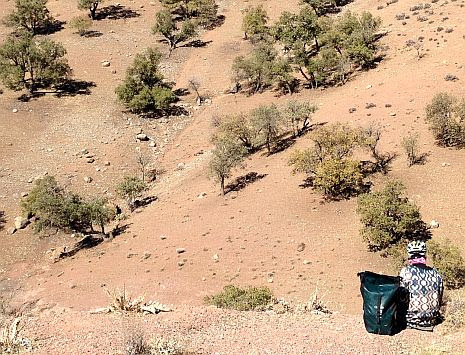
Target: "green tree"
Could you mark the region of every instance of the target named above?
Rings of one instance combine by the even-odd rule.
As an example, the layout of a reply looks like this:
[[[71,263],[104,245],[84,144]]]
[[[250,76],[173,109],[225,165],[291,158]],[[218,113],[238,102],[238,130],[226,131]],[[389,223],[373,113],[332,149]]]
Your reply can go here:
[[[196,36],[196,26],[193,21],[188,20],[184,21],[180,28],[175,21],[170,11],[166,10],[162,10],[156,14],[156,22],[151,31],[155,34],[161,34],[165,38],[169,45],[169,54],[181,43],[187,41]]]
[[[209,164],[210,174],[212,177],[220,183],[221,190],[223,195],[225,194],[225,179],[230,177],[232,170],[242,162],[247,152],[243,145],[227,136],[219,136],[214,140],[215,146],[212,152],[212,157]]]
[[[434,96],[431,103],[426,106],[426,117],[425,121],[429,124],[435,138],[438,144],[446,147],[463,146],[465,142],[465,100],[458,102],[457,98],[447,93],[441,92]]]
[[[89,216],[91,223],[99,226],[102,234],[105,234],[105,225],[106,225],[115,218],[115,213],[114,209],[109,207],[107,199],[103,198],[95,198],[86,204],[87,206]]]
[[[267,24],[269,18],[266,11],[262,5],[259,5],[255,7],[250,6],[243,11],[244,17],[243,15],[242,28],[244,35],[245,40],[250,38],[253,42],[263,40],[268,34],[269,30]]]
[[[258,133],[256,129],[253,125],[251,121],[250,116],[243,114],[238,114],[236,115],[231,115],[225,116],[221,118],[218,125],[218,129],[216,135],[218,137],[227,137],[240,143],[250,152],[255,151],[258,138]]]
[[[53,18],[50,14],[46,6],[48,0],[16,0],[15,5],[15,10],[10,14],[5,17],[4,22],[7,26],[25,30],[33,34],[34,35],[48,27],[53,22]]]
[[[217,5],[215,0],[160,0],[161,4],[168,9],[173,13],[179,14],[183,20],[195,18],[200,25],[207,26],[216,20],[217,12]]]
[[[96,18],[96,13],[98,6],[105,0],[77,0],[77,3],[78,9],[84,10],[88,10],[91,18],[94,19]]]
[[[302,135],[309,127],[311,120],[311,116],[315,113],[318,108],[317,106],[306,102],[301,102],[293,100],[289,101],[282,112],[284,118],[288,125],[291,129],[294,137]]]
[[[335,1],[333,0],[302,0],[302,3],[306,4],[312,8],[317,16],[319,17],[324,15],[327,14],[330,9],[335,6]]]
[[[402,241],[417,239],[424,239],[428,238],[427,228],[422,220],[418,207],[403,196],[405,189],[404,185],[400,182],[396,181],[389,181],[382,190],[361,195],[358,199],[358,203],[357,212],[360,216],[362,224],[361,234],[363,238],[368,244],[370,250],[377,251],[384,250]]]
[[[276,84],[279,86],[284,86],[288,91],[292,92],[292,84],[293,79],[291,75],[292,69],[287,60],[279,57],[277,52],[273,47],[268,44],[261,44],[254,49],[249,57],[239,56],[235,58],[232,69],[233,71],[233,78],[235,82],[243,84],[248,90],[250,94],[261,92],[266,88]]]
[[[90,19],[86,16],[79,16],[72,18],[70,22],[70,27],[75,29],[80,36],[83,36],[87,34],[92,25],[92,20]]]
[[[250,116],[251,122],[255,129],[258,134],[259,138],[267,148],[268,153],[271,153],[273,145],[275,145],[278,139],[280,133],[282,118],[281,113],[276,106],[273,104],[269,106],[262,105],[255,109],[251,111]]]
[[[168,109],[172,103],[177,99],[168,84],[164,82],[164,78],[159,70],[159,66],[162,55],[157,49],[149,48],[141,54],[137,54],[132,65],[127,70],[125,79],[122,85],[116,87],[116,92],[118,99],[126,105],[131,111],[139,113],[152,110],[161,111]]]
[[[135,206],[136,199],[142,196],[143,192],[147,190],[148,188],[147,184],[137,177],[133,176],[127,176],[116,186],[116,191],[119,196],[127,201],[127,203],[131,210],[133,210]]]
[[[7,39],[0,47],[0,79],[7,88],[14,90],[19,90],[25,87],[32,93],[39,88],[46,88],[55,87],[67,81],[71,73],[71,70],[65,57],[66,51],[62,45],[47,39],[39,41],[34,40],[31,34],[25,33],[10,35]]]
[[[324,161],[315,168],[315,175],[312,183],[314,188],[323,192],[326,197],[333,198],[348,197],[361,191],[363,186],[363,176],[360,165],[360,162],[349,159],[332,159],[332,158]]]

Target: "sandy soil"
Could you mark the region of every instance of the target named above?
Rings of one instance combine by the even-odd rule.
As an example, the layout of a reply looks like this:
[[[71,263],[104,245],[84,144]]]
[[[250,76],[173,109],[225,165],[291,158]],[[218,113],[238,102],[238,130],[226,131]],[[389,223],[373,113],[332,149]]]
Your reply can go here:
[[[133,11],[133,17],[124,19],[104,19],[96,22],[93,29],[103,35],[82,39],[67,27],[51,36],[65,45],[75,78],[95,83],[89,94],[57,98],[50,94],[27,102],[18,101],[18,93],[5,92],[0,98],[0,211],[5,211],[7,221],[0,245],[0,291],[16,306],[38,301],[55,311],[43,313],[36,308],[32,321],[39,337],[51,339],[38,342],[46,349],[60,349],[60,344],[68,344],[65,353],[96,353],[108,347],[115,349],[111,337],[93,337],[94,345],[81,342],[83,334],[97,334],[111,327],[112,319],[101,316],[97,322],[85,312],[108,302],[103,289],[125,286],[134,294],[140,294],[183,309],[166,316],[143,320],[155,329],[168,329],[174,323],[186,332],[190,324],[212,316],[215,330],[226,328],[222,341],[210,333],[209,325],[189,335],[195,349],[210,353],[230,348],[233,338],[238,353],[299,353],[336,351],[371,353],[389,351],[391,345],[439,340],[412,332],[387,341],[365,335],[361,323],[361,304],[356,273],[363,270],[395,274],[388,261],[368,252],[360,237],[355,200],[325,203],[319,194],[300,187],[304,177],[292,174],[287,162],[292,150],[310,145],[310,138],[302,137],[292,148],[269,157],[259,152],[246,161],[235,177],[254,171],[265,176],[240,191],[221,196],[216,185],[207,176],[207,165],[210,153],[211,118],[216,115],[249,110],[259,105],[274,102],[280,105],[291,99],[308,100],[320,106],[313,122],[346,122],[363,125],[373,121],[383,125],[382,150],[399,153],[388,175],[374,177],[375,188],[390,178],[399,178],[407,185],[409,197],[419,205],[425,221],[438,220],[441,228],[432,231],[435,238],[450,238],[465,251],[463,218],[464,200],[465,157],[463,151],[436,147],[424,121],[424,107],[439,90],[463,96],[461,80],[465,80],[463,56],[465,25],[461,19],[462,3],[440,1],[431,5],[430,22],[419,22],[414,15],[403,24],[395,19],[396,13],[407,12],[416,1],[397,2],[378,11],[379,0],[357,1],[346,7],[355,11],[368,10],[383,18],[383,27],[390,33],[380,41],[386,47],[386,57],[376,69],[356,74],[346,85],[325,90],[304,90],[290,97],[269,92],[251,97],[225,94],[230,84],[230,67],[235,56],[251,49],[240,32],[241,10],[254,1],[220,1],[220,13],[225,16],[225,24],[201,35],[208,45],[202,48],[179,48],[163,66],[164,73],[180,88],[185,88],[189,79],[195,76],[202,82],[202,90],[211,96],[212,104],[196,108],[193,94],[181,98],[192,115],[158,120],[144,120],[124,111],[113,94],[134,54],[152,45],[165,49],[149,31],[159,2],[121,1],[122,6]],[[31,188],[30,179],[48,172],[69,188],[89,196],[106,195],[114,200],[114,184],[125,174],[136,172],[137,147],[167,171],[149,192],[159,200],[130,216],[128,231],[114,240],[58,263],[50,263],[48,249],[73,242],[72,237],[60,234],[40,237],[28,229],[9,235],[5,232],[19,212],[20,195]],[[303,301],[317,288],[324,291],[329,306],[341,313],[328,321],[257,314],[240,315],[201,307],[204,296],[216,292],[228,283],[268,285],[277,296]],[[411,131],[419,132],[422,150],[430,154],[425,165],[408,168],[400,146],[401,138]],[[77,13],[74,0],[49,2],[50,11],[60,20],[68,21]],[[273,21],[283,10],[296,10],[297,1],[283,2],[272,0],[263,2]],[[418,61],[415,51],[405,47],[405,41],[424,35],[424,57]],[[157,146],[152,148],[134,138],[140,129],[155,139]],[[79,153],[83,148],[95,155],[96,161],[90,165]],[[9,1],[0,10],[1,17],[12,9],[13,2]],[[446,74],[455,74],[461,79],[455,82],[443,81]],[[437,32],[439,26],[454,28],[452,33]],[[6,36],[8,30],[0,25],[0,40]],[[101,67],[103,59],[112,62],[109,68]],[[91,184],[84,183],[85,175],[94,178]],[[376,108],[365,109],[366,103],[376,103]],[[56,309],[65,309],[65,315],[58,317]],[[305,250],[297,251],[298,243],[305,243]],[[176,248],[186,248],[186,253],[176,254]],[[229,317],[245,321],[228,323]],[[289,344],[278,341],[289,338]],[[289,337],[289,328],[296,331]]]

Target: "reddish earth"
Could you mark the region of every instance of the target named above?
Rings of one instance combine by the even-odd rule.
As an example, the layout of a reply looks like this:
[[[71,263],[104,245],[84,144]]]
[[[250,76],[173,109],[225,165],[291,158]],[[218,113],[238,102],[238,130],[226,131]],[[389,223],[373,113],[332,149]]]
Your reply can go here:
[[[244,111],[272,102],[281,105],[292,99],[307,100],[319,106],[313,122],[346,122],[363,125],[373,121],[384,126],[381,150],[399,153],[388,175],[373,178],[375,188],[391,177],[401,179],[407,187],[407,195],[420,206],[424,221],[438,220],[441,228],[433,230],[434,238],[449,238],[465,252],[463,215],[464,207],[465,154],[461,151],[437,147],[424,121],[424,108],[435,93],[443,90],[463,97],[465,29],[460,1],[432,3],[431,22],[419,22],[414,15],[403,24],[395,19],[396,13],[407,12],[416,1],[397,2],[377,11],[380,1],[358,1],[346,7],[354,11],[368,10],[381,17],[388,34],[382,40],[387,56],[376,69],[355,74],[345,86],[323,90],[304,90],[290,97],[269,92],[251,97],[223,93],[231,85],[230,68],[234,57],[251,49],[240,33],[241,9],[254,2],[221,0],[219,12],[225,16],[225,24],[201,35],[206,48],[178,48],[163,66],[165,74],[183,89],[192,76],[202,81],[201,92],[208,92],[213,103],[196,108],[193,94],[182,98],[192,115],[160,120],[144,120],[126,112],[115,100],[114,91],[135,53],[154,45],[166,50],[149,31],[160,3],[137,0],[120,2],[141,16],[124,19],[106,19],[95,22],[93,29],[103,34],[99,37],[81,38],[67,27],[50,36],[64,44],[76,79],[96,82],[89,94],[57,98],[50,94],[27,102],[18,102],[18,93],[5,92],[0,97],[0,211],[5,211],[7,220],[0,244],[0,293],[14,307],[32,303],[27,334],[38,343],[37,353],[118,353],[128,317],[89,315],[88,310],[106,305],[108,301],[103,289],[125,286],[131,293],[172,305],[174,313],[138,318],[148,336],[166,333],[184,338],[191,349],[203,353],[407,353],[421,343],[436,344],[448,353],[465,349],[463,334],[445,336],[407,331],[391,339],[366,334],[361,323],[361,305],[356,274],[362,270],[396,274],[389,261],[367,251],[360,237],[355,200],[326,203],[317,192],[299,187],[305,177],[292,174],[287,162],[292,150],[310,145],[309,137],[302,137],[294,146],[277,155],[254,154],[233,177],[255,172],[265,176],[240,191],[221,196],[216,185],[208,178],[207,165],[210,153],[211,120],[215,115]],[[42,237],[27,229],[10,235],[5,232],[19,213],[20,194],[32,188],[28,180],[47,172],[69,188],[89,196],[105,194],[114,199],[114,185],[124,174],[136,172],[136,148],[140,148],[167,171],[149,192],[159,199],[130,217],[128,230],[116,239],[57,263],[51,263],[47,249],[73,243],[72,237],[60,234]],[[328,317],[227,312],[202,306],[204,296],[217,292],[229,283],[244,285],[268,285],[278,297],[304,302],[317,286],[336,315]],[[427,164],[408,168],[400,144],[401,138],[410,132],[419,132],[422,150],[429,154]],[[61,21],[68,21],[77,13],[74,0],[49,1],[50,12]],[[283,2],[272,0],[263,3],[273,21],[283,10],[296,10],[298,1]],[[415,50],[405,47],[406,40],[424,35],[424,57],[418,61]],[[134,139],[140,128],[157,142],[156,149]],[[96,155],[96,162],[89,164],[77,155],[83,148]],[[12,0],[0,9],[0,17],[12,10]],[[460,80],[455,82],[443,81],[446,74],[455,74]],[[436,32],[439,26],[454,28],[452,33]],[[9,30],[1,25],[0,39],[4,39]],[[103,59],[111,62],[109,69],[101,66]],[[91,184],[84,183],[85,175],[94,178]],[[377,107],[365,110],[366,103],[375,103]],[[299,243],[307,245],[303,251],[296,251]],[[178,255],[175,248],[186,248],[186,252]],[[185,258],[184,267],[177,266]]]

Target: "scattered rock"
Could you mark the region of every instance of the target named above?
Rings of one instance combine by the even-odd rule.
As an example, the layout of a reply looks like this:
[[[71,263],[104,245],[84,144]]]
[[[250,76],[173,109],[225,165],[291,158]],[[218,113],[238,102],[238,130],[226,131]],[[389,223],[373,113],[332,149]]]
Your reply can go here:
[[[156,147],[156,145],[155,141],[151,140],[148,145],[150,147]]]
[[[305,265],[311,264],[311,261],[307,260],[304,260],[303,263]]]
[[[136,135],[136,139],[140,141],[148,141],[149,139],[149,137],[144,133],[140,133]]]
[[[370,109],[376,107],[376,104],[374,103],[367,103],[365,107],[366,109]]]
[[[136,254],[138,253],[128,253],[127,256],[127,258],[131,258],[138,255]]]
[[[87,158],[87,163],[91,163],[90,164],[95,162],[95,159],[93,158]]]
[[[162,240],[166,240],[167,238],[167,236],[163,235],[161,235],[160,238]]]
[[[142,259],[144,259],[144,260],[149,258],[151,257],[151,253],[149,252],[144,252]]]
[[[306,247],[305,243],[299,243],[297,247],[297,250],[298,252],[302,252],[305,248]]]
[[[177,261],[179,262],[177,263],[179,267],[181,267],[185,265],[185,261],[183,260],[179,260],[181,261]]]
[[[102,61],[102,67],[110,67],[111,63],[109,61],[105,60],[106,61]]]
[[[86,176],[84,178],[84,182],[89,183],[91,183],[93,181],[92,177]]]
[[[8,229],[7,232],[8,234],[12,235],[18,230],[14,227],[12,227]]]
[[[26,218],[19,216],[20,217],[16,217],[14,221],[15,228],[19,230],[19,229],[23,229],[29,224],[29,220]]]
[[[453,74],[446,74],[444,78],[445,81],[456,81],[460,79],[455,75]]]
[[[181,162],[177,165],[177,170],[183,170],[185,168],[185,164]]]
[[[352,113],[356,111],[356,108],[354,107],[350,108],[349,109],[349,113]]]
[[[405,13],[399,13],[395,15],[395,19],[398,20],[404,20],[405,18]]]
[[[176,252],[179,254],[181,254],[185,252],[185,249],[183,248],[176,248]]]
[[[435,220],[432,220],[430,223],[430,227],[433,228],[439,228],[439,222]]]
[[[395,112],[391,112],[390,115],[390,116],[395,117],[396,115],[396,113]]]
[[[198,197],[200,199],[204,198],[207,194],[206,192],[203,192],[199,194]]]
[[[110,166],[110,161],[105,161],[104,164],[104,166]]]
[[[218,254],[214,254],[212,258],[214,261],[215,262],[219,262],[219,255]]]

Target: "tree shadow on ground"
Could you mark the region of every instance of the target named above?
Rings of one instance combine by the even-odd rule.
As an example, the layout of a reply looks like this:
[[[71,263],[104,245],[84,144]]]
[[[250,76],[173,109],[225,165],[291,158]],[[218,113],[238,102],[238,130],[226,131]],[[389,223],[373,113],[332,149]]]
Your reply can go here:
[[[5,213],[4,211],[0,211],[0,231],[3,230],[6,223]]]
[[[173,91],[173,93],[177,96],[185,96],[189,94],[191,92],[186,88],[179,88]]]
[[[282,152],[295,144],[297,139],[304,136],[315,128],[327,124],[327,122],[320,122],[322,123],[311,124],[306,127],[303,127],[300,131],[296,136],[287,132],[281,135],[278,139],[278,141],[272,151],[269,155],[276,154]]]
[[[204,27],[207,30],[212,30],[223,25],[225,21],[226,17],[223,15],[218,15],[216,19],[216,20],[213,21],[208,25]]]
[[[37,34],[40,35],[49,35],[55,33],[64,29],[64,25],[67,23],[65,21],[55,20],[53,20],[48,23],[37,30]]]
[[[139,17],[141,14],[131,9],[119,4],[115,5],[110,5],[102,8],[97,12],[96,16],[96,20],[111,19],[111,20],[124,19]]]
[[[90,95],[91,93],[90,87],[96,87],[96,84],[93,82],[78,80],[69,80],[66,82],[56,87],[56,90],[50,91],[41,90],[33,93],[23,94],[17,100],[24,102],[29,102],[30,100],[39,98],[44,96],[47,94],[52,94],[59,98],[80,95]]]
[[[144,208],[151,204],[153,202],[159,199],[155,196],[148,196],[144,198],[139,200],[134,201],[133,208],[132,206],[132,211],[133,211],[139,208]]]
[[[88,30],[90,31],[86,31],[86,33],[81,37],[90,38],[95,38],[100,37],[104,34],[102,32],[93,30]]]
[[[269,174],[259,174],[255,172],[250,172],[245,175],[241,176],[237,178],[226,186],[226,191],[229,192],[235,191],[237,192],[243,189],[249,185],[257,181],[262,179],[268,175]]]
[[[378,173],[387,174],[392,169],[391,165],[393,160],[398,157],[398,153],[384,153],[386,154],[381,154],[374,158],[377,160],[375,162],[371,161],[362,161],[361,166],[362,172],[365,177],[373,174]]]
[[[203,48],[207,46],[208,44],[212,42],[212,40],[207,41],[203,41],[199,39],[196,39],[178,47],[178,48],[185,47],[199,48]]]
[[[179,116],[183,115],[187,116],[189,115],[189,111],[187,111],[184,107],[175,105],[172,105],[171,107],[165,110],[156,110],[140,113],[140,117],[150,119],[156,119],[161,118],[165,116]],[[125,111],[128,112],[132,112],[130,111]]]

